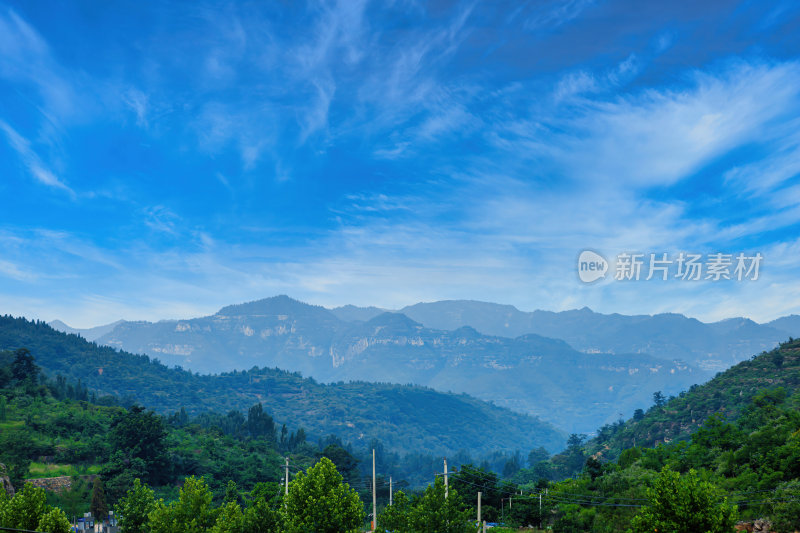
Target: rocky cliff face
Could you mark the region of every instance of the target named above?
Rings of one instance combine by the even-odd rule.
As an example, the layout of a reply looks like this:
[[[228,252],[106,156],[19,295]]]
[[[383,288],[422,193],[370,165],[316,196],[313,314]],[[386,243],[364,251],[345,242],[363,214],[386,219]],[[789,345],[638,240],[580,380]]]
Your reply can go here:
[[[5,490],[7,494],[11,497],[13,497],[15,493],[14,488],[9,478],[6,466],[0,462],[0,489]]]

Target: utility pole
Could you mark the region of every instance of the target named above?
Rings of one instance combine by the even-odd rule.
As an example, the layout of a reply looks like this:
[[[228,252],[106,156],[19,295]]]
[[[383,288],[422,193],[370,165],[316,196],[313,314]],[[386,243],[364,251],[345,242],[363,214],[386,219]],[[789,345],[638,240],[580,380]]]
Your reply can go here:
[[[393,503],[393,487],[392,476],[390,476],[390,483],[389,502],[390,507]]]
[[[444,476],[445,496],[447,500],[449,494],[448,477],[448,470],[446,456],[444,459]]]
[[[289,470],[289,459],[287,456],[285,459],[285,495],[288,495],[288,490]]]
[[[543,521],[542,516],[542,494],[540,490],[539,495],[539,507],[540,525],[540,529],[541,529]]]
[[[481,520],[481,501],[482,493],[480,490],[477,494],[477,520],[480,526]]]
[[[375,448],[372,451],[372,494],[373,512],[372,529],[373,533],[376,530],[377,526],[376,501],[376,480],[375,457]]]

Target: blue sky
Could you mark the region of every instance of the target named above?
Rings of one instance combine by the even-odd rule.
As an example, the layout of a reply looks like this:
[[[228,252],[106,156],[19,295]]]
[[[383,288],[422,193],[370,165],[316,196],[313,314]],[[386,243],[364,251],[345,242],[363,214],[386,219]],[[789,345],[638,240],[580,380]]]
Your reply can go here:
[[[796,2],[556,0],[519,2],[350,2],[0,2],[0,311],[87,327],[121,318],[153,320],[209,314],[226,304],[284,293],[328,307],[348,303],[396,308],[419,301],[465,298],[514,304],[525,310],[588,307],[604,312],[636,313],[681,312],[707,320],[743,315],[762,321],[800,311],[800,9]],[[577,255],[587,247],[611,258],[622,252],[763,254],[758,281],[578,281]]]

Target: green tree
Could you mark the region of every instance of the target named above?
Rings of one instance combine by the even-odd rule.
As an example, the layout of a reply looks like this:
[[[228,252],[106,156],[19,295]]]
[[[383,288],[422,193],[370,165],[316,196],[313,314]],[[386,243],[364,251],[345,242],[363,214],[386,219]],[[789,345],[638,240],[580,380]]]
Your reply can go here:
[[[126,412],[118,417],[112,422],[109,440],[112,448],[123,456],[123,461],[127,463],[132,459],[137,458],[143,460],[148,476],[148,481],[155,484],[165,481],[169,478],[169,465],[166,440],[167,432],[163,419],[152,411],[146,411],[142,407],[134,405]]]
[[[239,500],[239,494],[237,485],[235,481],[229,480],[226,486],[224,500],[225,503],[233,502],[238,504]]]
[[[273,418],[263,410],[263,405],[258,403],[248,409],[247,428],[249,433],[252,438],[265,438],[270,442],[276,442],[276,432]]]
[[[244,515],[239,504],[232,501],[227,501],[221,508],[214,525],[210,530],[213,533],[243,533],[244,529]]]
[[[393,504],[385,508],[378,516],[378,520],[381,530],[402,533],[411,532],[411,513],[413,509],[411,502],[404,492],[400,491],[394,496]]]
[[[119,502],[116,507],[116,514],[120,517],[119,522],[121,533],[144,533],[149,532],[149,514],[156,509],[156,502],[153,490],[141,483],[140,479],[136,478],[133,483],[133,486]]]
[[[243,533],[275,533],[282,531],[283,517],[281,512],[283,492],[280,485],[274,482],[268,483],[261,482],[251,491],[249,504],[244,512]]]
[[[127,457],[124,451],[117,450],[112,455],[108,463],[104,465],[101,471],[101,476],[105,480],[105,490],[108,498],[113,502],[119,500],[134,483],[136,479],[149,479],[147,464],[142,459],[135,457],[131,459]]]
[[[6,491],[4,486],[0,485],[0,526],[4,526],[4,516],[5,510],[10,500],[9,494]],[[4,470],[2,464],[0,464],[0,475],[3,475]]]
[[[93,482],[90,510],[94,517],[99,520],[104,520],[108,514],[108,509],[106,501],[104,489],[102,481],[99,477],[96,477]]]
[[[26,483],[23,489],[4,505],[3,520],[3,525],[7,527],[20,529],[35,530],[38,526],[41,519],[50,509],[46,502],[46,497],[44,489],[35,487],[30,483]]]
[[[321,452],[316,455],[320,458],[325,457],[331,460],[334,464],[337,470],[342,476],[346,483],[353,483],[358,481],[360,477],[358,466],[359,460],[346,449],[336,444],[329,444]]]
[[[75,517],[86,511],[86,502],[89,496],[89,490],[88,485],[84,479],[76,475],[71,477],[69,489],[65,491],[62,495],[63,506],[68,516]]]
[[[733,528],[737,513],[735,506],[731,506],[714,485],[699,479],[695,471],[691,470],[683,476],[665,467],[661,472],[653,487],[647,491],[648,504],[642,508],[632,521],[632,530],[637,533],[650,533],[654,531],[684,533],[699,531],[710,533],[729,533]]]
[[[356,531],[362,524],[364,516],[363,506],[356,492],[343,482],[343,478],[336,469],[334,463],[324,456],[317,464],[308,469],[305,473],[301,472],[290,484],[285,507],[286,525],[287,533],[305,533],[311,531],[318,533],[339,533]]]
[[[661,391],[657,391],[653,393],[653,401],[656,407],[663,407],[663,406],[666,402],[666,398]]]
[[[69,533],[71,530],[71,525],[69,520],[63,511],[57,508],[52,508],[41,516],[37,527],[37,531],[49,533]]]
[[[800,480],[795,479],[779,486],[773,497],[774,502],[772,504],[773,511],[770,516],[777,531],[800,531],[800,500],[796,498],[800,490]]]
[[[20,348],[14,352],[14,359],[11,365],[11,373],[13,378],[20,382],[28,381],[34,384],[38,381],[39,368],[34,362],[34,358],[26,348]]]
[[[441,477],[437,477],[433,485],[429,485],[411,513],[411,524],[413,533],[467,533],[477,531],[471,510],[464,509],[461,499],[456,490],[451,488],[446,495],[444,483]]]
[[[4,431],[0,433],[0,463],[4,463],[7,468],[8,475],[13,486],[19,488],[25,478],[27,478],[31,461],[30,456],[30,448],[33,435],[27,431]]]
[[[533,467],[538,463],[547,460],[550,456],[546,449],[542,447],[538,447],[538,448],[531,450],[528,456],[528,465],[531,469]]]
[[[152,533],[194,533],[210,529],[215,524],[218,512],[211,507],[212,494],[204,479],[193,476],[185,479],[184,484],[180,491],[179,499],[167,505],[161,501],[157,502],[154,510],[148,515]]]

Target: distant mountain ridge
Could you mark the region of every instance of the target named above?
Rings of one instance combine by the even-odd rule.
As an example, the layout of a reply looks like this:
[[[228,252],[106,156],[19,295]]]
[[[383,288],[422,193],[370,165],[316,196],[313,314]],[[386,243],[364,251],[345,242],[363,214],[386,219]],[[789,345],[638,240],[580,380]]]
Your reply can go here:
[[[186,320],[122,323],[97,342],[136,353],[146,353],[168,364],[203,372],[219,372],[266,365],[299,372],[326,382],[356,380],[419,384],[443,391],[464,392],[514,410],[539,416],[569,431],[592,431],[599,424],[646,404],[654,389],[673,394],[710,376],[681,361],[658,359],[646,354],[590,354],[577,351],[563,341],[532,334],[511,338],[481,334],[475,327],[464,326],[452,331],[429,328],[403,314],[373,310],[358,317],[374,316],[366,321],[344,321],[327,309],[298,302],[285,295],[226,307],[214,315]]]
[[[54,320],[48,323],[52,328],[65,333],[70,333],[79,335],[89,341],[94,341],[110,332],[119,325],[126,321],[120,320],[111,323],[90,328],[74,328],[69,326],[60,320]]]
[[[733,318],[713,323],[707,323],[675,313],[629,316],[617,314],[599,314],[587,308],[560,312],[543,311],[523,312],[513,306],[466,300],[455,300],[416,304],[404,308],[399,311],[431,328],[452,330],[467,324],[484,334],[511,337],[532,333],[563,340],[576,349],[583,352],[644,353],[667,360],[679,359],[705,370],[716,372],[723,370],[763,350],[769,350],[790,336],[800,336],[800,316],[794,315],[778,319],[767,324],[760,324],[744,318]]]

